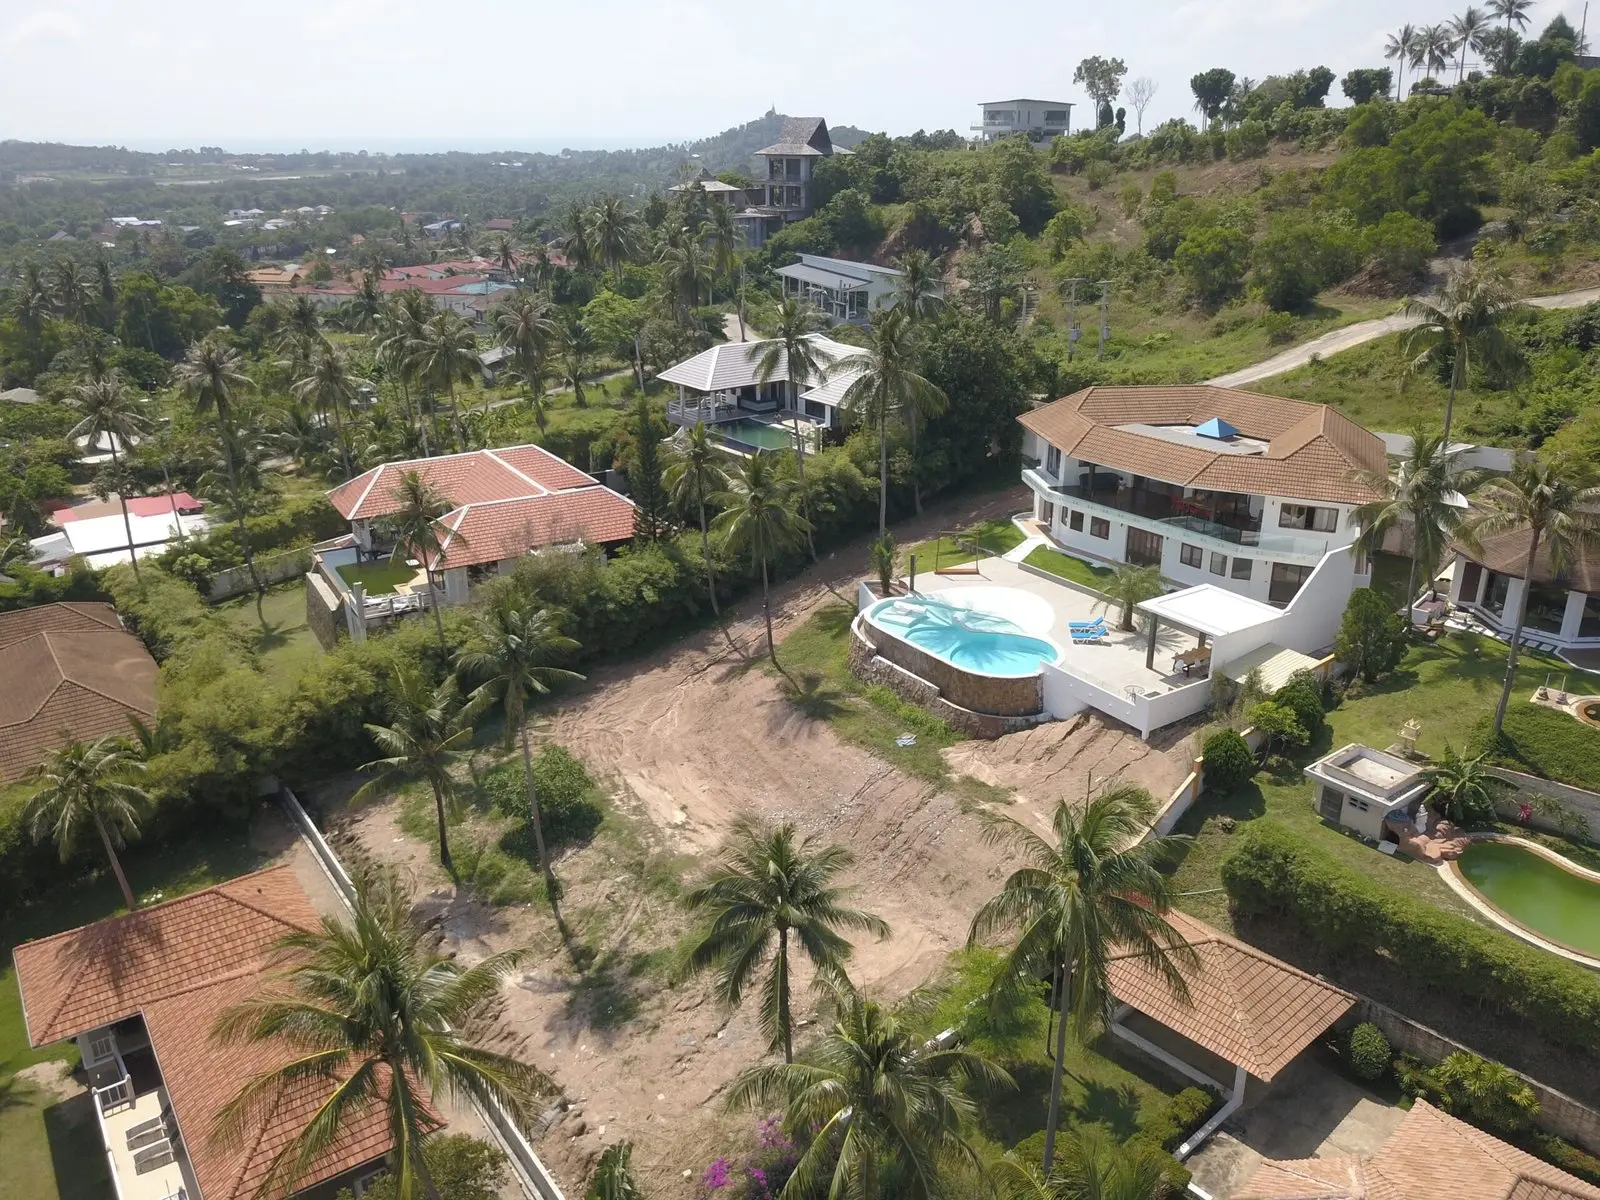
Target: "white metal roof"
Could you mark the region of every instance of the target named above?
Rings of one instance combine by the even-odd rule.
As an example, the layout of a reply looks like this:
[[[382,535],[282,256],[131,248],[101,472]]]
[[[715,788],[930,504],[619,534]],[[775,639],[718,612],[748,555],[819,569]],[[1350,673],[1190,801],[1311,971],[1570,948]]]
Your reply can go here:
[[[720,343],[661,372],[658,378],[665,382],[678,384],[696,391],[712,392],[750,386],[757,382],[760,361],[765,351],[766,341]],[[857,348],[838,343],[819,334],[808,336],[819,358],[827,365],[858,352]],[[780,361],[772,379],[787,382],[787,361],[780,350]]]
[[[1277,620],[1283,615],[1281,609],[1211,584],[1201,584],[1141,602],[1137,609],[1189,631],[1215,637],[1224,636]]]
[[[87,555],[113,550],[126,550],[129,544],[128,532],[120,512],[106,516],[68,521],[63,528],[73,553]],[[210,524],[204,515],[175,515],[169,512],[156,516],[128,515],[134,546],[160,546],[181,535],[193,535],[203,532]]]
[[[1294,650],[1285,648],[1274,643],[1269,643],[1221,666],[1218,673],[1235,682],[1243,682],[1253,671],[1258,672],[1261,684],[1269,693],[1275,692],[1287,683],[1290,677],[1299,671],[1313,669],[1319,660]]]
[[[845,274],[801,263],[776,268],[776,274],[835,291],[855,291],[867,288],[871,282],[870,278],[863,275]]]

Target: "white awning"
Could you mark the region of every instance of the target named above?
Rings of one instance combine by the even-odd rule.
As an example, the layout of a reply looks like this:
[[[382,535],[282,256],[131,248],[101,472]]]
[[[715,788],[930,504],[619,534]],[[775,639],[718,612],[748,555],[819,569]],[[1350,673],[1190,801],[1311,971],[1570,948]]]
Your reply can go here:
[[[1300,671],[1314,669],[1318,664],[1318,660],[1297,651],[1269,643],[1221,666],[1216,672],[1233,681],[1241,683],[1253,672],[1258,672],[1261,684],[1268,693],[1273,693],[1286,684],[1291,676]]]
[[[1201,584],[1141,602],[1136,609],[1191,633],[1220,637],[1279,620],[1283,614],[1281,609],[1210,584]]]

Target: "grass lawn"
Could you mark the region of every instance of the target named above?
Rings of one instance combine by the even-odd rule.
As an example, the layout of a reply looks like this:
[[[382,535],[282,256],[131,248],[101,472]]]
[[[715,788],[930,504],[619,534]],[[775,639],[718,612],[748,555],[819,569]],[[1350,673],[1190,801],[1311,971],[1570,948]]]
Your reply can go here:
[[[904,548],[900,552],[901,571],[909,572],[911,556],[916,556],[916,568],[919,574],[967,564],[976,561],[971,545],[975,541],[987,556],[1001,556],[1021,543],[1025,536],[1010,519],[994,519],[982,522],[953,534],[944,534]]]
[[[361,583],[369,596],[376,596],[394,594],[399,584],[408,583],[419,571],[403,563],[393,563],[387,561],[344,565],[337,568],[339,575],[349,584]]]
[[[306,622],[305,582],[298,580],[269,589],[263,601],[262,621],[257,620],[254,596],[249,594],[217,605],[215,611],[244,630],[257,652],[266,678],[275,687],[288,687],[322,656],[322,648]]]
[[[11,952],[17,944],[120,913],[120,893],[107,871],[92,883],[67,888],[7,917],[0,931],[0,1177],[5,1180],[0,1192],[34,1200],[109,1200],[112,1190],[96,1123],[86,1100],[57,1101],[39,1089],[16,1079],[17,1071],[51,1059],[77,1064],[76,1047],[69,1043],[32,1051],[28,1046]],[[142,852],[136,846],[123,857],[126,870],[142,904],[195,891],[261,866],[263,857],[251,848],[247,833],[238,825],[220,824],[201,830],[195,838]]]
[[[1038,546],[1024,560],[1026,564],[1099,591],[1099,584],[1114,574],[1114,570],[1109,567],[1097,566],[1077,557],[1063,553],[1047,546]]]

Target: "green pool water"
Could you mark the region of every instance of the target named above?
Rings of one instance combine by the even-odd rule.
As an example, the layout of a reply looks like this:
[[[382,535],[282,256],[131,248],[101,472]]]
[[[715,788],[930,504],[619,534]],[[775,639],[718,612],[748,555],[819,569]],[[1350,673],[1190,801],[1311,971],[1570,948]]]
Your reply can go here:
[[[1462,876],[1496,908],[1527,928],[1569,948],[1600,958],[1600,884],[1567,870],[1541,856],[1510,842],[1481,841],[1473,843],[1457,862]]]
[[[793,448],[793,427],[788,428],[748,419],[741,419],[716,426],[716,432],[730,440],[746,446],[766,450],[781,450]]]

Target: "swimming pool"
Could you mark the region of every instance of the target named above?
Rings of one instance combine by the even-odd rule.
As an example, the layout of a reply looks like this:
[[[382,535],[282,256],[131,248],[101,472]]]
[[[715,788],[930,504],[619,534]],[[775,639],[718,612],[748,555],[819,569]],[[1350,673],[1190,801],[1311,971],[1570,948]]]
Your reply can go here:
[[[1600,958],[1600,882],[1569,869],[1512,839],[1475,840],[1454,864],[1462,879],[1511,921],[1560,945],[1594,958]]]
[[[723,423],[714,427],[714,431],[718,436],[745,447],[763,450],[777,450],[792,449],[794,444],[793,428],[744,418],[735,421]]]
[[[974,673],[1005,678],[1021,678],[1039,674],[1042,663],[1057,663],[1061,651],[1052,641],[1028,635],[1021,627],[1004,617],[972,607],[958,606],[922,596],[880,600],[867,611],[868,622],[955,666]]]

